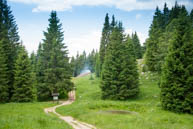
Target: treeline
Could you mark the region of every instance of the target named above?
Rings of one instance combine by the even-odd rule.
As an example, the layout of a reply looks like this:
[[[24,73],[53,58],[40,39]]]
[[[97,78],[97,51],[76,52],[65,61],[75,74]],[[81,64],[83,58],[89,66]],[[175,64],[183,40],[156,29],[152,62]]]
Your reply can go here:
[[[140,44],[139,39],[137,35],[137,33],[132,34],[132,36],[124,34],[124,29],[121,22],[116,21],[114,15],[112,16],[112,20],[110,24],[109,19],[109,18],[108,14],[106,14],[104,26],[102,32],[102,36],[100,46],[99,55],[99,59],[97,60],[99,63],[99,68],[97,72],[101,79],[101,83],[100,85],[102,92],[102,98],[105,99],[121,100],[125,100],[129,98],[134,97],[139,93],[139,77],[137,67],[137,60],[135,59],[139,59],[142,58],[143,53],[143,49],[141,45]]]
[[[83,53],[79,55],[79,54],[78,52],[75,58],[73,55],[70,62],[72,70],[72,75],[75,77],[82,73],[83,72],[85,71],[83,70],[88,70],[92,73],[96,72],[97,66],[97,64],[96,66],[98,54],[97,50],[94,50],[93,48],[92,52],[87,55],[87,54],[84,50]]]
[[[72,75],[71,74],[71,67],[69,61],[67,48],[63,42],[63,38],[62,25],[59,20],[55,11],[52,11],[49,20],[49,25],[47,29],[44,33],[44,38],[42,43],[40,43],[39,48],[36,54],[32,53],[30,59],[27,52],[21,42],[19,38],[17,25],[10,9],[8,5],[6,0],[0,0],[0,102],[11,102],[9,101],[18,102],[28,102],[37,100],[48,100],[52,98],[52,93],[56,92],[60,94],[59,97],[63,98],[67,96],[67,92],[73,89],[73,84],[70,80]]]
[[[162,107],[165,109],[170,110],[177,112],[193,113],[193,10],[189,13],[183,5],[180,5],[176,2],[175,6],[170,9],[169,10],[166,3],[162,12],[157,6],[149,32],[149,37],[146,42],[145,63],[145,70],[156,72],[161,76],[160,82]]]

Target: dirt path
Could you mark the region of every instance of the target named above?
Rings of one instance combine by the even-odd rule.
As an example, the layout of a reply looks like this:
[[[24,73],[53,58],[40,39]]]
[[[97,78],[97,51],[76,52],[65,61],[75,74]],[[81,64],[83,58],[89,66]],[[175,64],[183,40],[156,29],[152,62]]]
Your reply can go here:
[[[75,98],[75,91],[73,91],[72,93],[71,91],[69,98],[71,98],[71,100],[61,102],[63,103],[59,105],[53,107],[47,108],[44,109],[45,113],[49,114],[47,113],[51,112],[55,114],[61,119],[68,123],[69,124],[75,129],[95,129],[97,128],[92,125],[82,122],[79,121],[74,119],[73,117],[69,116],[63,116],[58,113],[54,110],[56,110],[56,108],[66,105],[72,104],[74,102]]]

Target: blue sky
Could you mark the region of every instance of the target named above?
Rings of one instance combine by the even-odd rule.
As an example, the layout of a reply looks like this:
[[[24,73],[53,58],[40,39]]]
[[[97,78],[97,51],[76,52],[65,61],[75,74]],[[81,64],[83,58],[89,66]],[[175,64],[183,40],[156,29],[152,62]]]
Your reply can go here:
[[[76,55],[77,51],[81,52],[86,49],[86,52],[90,52],[93,48],[98,50],[100,43],[101,31],[103,26],[105,14],[109,13],[110,18],[114,14],[116,19],[122,21],[126,32],[130,34],[135,31],[137,32],[142,44],[148,36],[148,31],[153,17],[154,11],[157,5],[162,9],[164,4],[167,0],[99,0],[95,1],[91,0],[8,0],[8,4],[10,5],[14,15],[19,28],[19,32],[21,39],[29,52],[30,53],[37,50],[39,42],[41,42],[43,38],[43,31],[46,31],[48,24],[48,20],[51,10],[55,10],[58,12],[58,16],[60,20],[63,25],[64,32],[64,41],[68,47],[70,56]],[[193,0],[178,0],[178,3],[183,4],[190,10],[193,6]],[[167,2],[170,8],[175,2],[175,0],[171,0]]]

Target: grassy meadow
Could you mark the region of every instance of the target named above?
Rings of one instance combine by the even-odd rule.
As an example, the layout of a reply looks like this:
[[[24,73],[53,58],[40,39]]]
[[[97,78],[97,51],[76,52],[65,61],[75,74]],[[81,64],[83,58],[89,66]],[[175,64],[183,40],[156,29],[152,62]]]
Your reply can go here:
[[[72,129],[68,124],[58,118],[53,114],[45,114],[44,110],[43,109],[47,107],[50,107],[56,105],[51,102],[36,102],[34,103],[16,103],[0,104],[0,129]]]
[[[103,129],[193,129],[193,116],[188,114],[179,114],[168,111],[163,110],[159,100],[159,96],[160,90],[158,86],[158,76],[155,74],[149,72],[145,72],[140,77],[140,93],[137,98],[134,98],[127,101],[121,101],[101,100],[101,96],[99,84],[99,79],[89,80],[90,76],[87,76],[78,78],[74,78],[74,82],[77,87],[76,96],[76,101],[71,105],[66,106],[58,108],[56,111],[63,115],[70,115],[77,119],[94,125],[98,128]],[[107,111],[111,111],[114,110],[120,110],[129,111],[129,114],[113,114]]]

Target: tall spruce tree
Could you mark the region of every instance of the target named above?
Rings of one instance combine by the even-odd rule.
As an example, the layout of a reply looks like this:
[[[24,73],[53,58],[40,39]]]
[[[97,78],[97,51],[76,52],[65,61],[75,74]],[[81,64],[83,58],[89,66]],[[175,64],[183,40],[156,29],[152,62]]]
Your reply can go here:
[[[113,14],[112,19],[110,26],[110,30],[112,33],[112,30],[116,27],[117,23],[115,19],[115,16]]]
[[[109,42],[110,28],[109,17],[107,12],[105,19],[104,26],[102,32],[102,36],[100,44],[99,57],[100,55],[100,70],[99,71],[103,70],[102,69],[102,68],[104,61],[106,53],[107,45]]]
[[[45,81],[44,82],[45,71],[44,73],[45,68],[43,61],[43,47],[42,43],[40,43],[37,51],[36,61],[37,59],[36,69],[36,73],[37,89],[37,94],[38,100],[42,100],[40,101],[48,99],[49,94],[50,96],[50,91],[48,87],[47,88]]]
[[[40,58],[40,66],[43,72],[41,76],[43,76],[43,79],[38,89],[40,89],[38,91],[39,99],[42,100],[51,98],[52,93],[55,92],[61,93],[59,97],[64,97],[66,96],[68,91],[72,90],[73,86],[73,84],[71,81],[71,69],[70,67],[67,48],[63,42],[64,38],[63,40],[62,24],[61,24],[59,19],[58,19],[56,11],[52,11],[49,20],[49,26],[46,33],[45,31],[44,34],[45,38],[43,41],[42,45],[42,50]]]
[[[5,55],[3,47],[2,48],[3,44],[2,46],[3,41],[1,39],[0,42],[0,103],[3,102],[8,102],[9,100],[9,90],[8,83],[9,81],[7,77],[8,77],[7,72],[7,67]]]
[[[36,97],[35,88],[33,80],[32,70],[30,62],[30,60],[26,51],[24,47],[21,47],[19,53],[17,60],[16,60],[14,76],[14,87],[13,92],[12,101],[17,102],[29,102],[34,101]]]
[[[36,55],[33,51],[30,56],[30,58],[32,69],[33,72],[36,73],[36,68],[37,62]]]
[[[74,75],[75,77],[79,75],[80,73],[80,69],[79,71],[80,67],[79,58],[79,53],[77,53],[75,61],[75,65],[74,68],[75,66],[74,71]]]
[[[136,95],[138,92],[138,78],[136,62],[135,58],[132,54],[131,52],[130,45],[126,43],[122,42],[124,41],[123,30],[121,26],[118,26],[114,28],[110,37],[110,42],[108,47],[104,65],[102,70],[101,80],[102,78],[101,84],[102,94],[102,98],[105,99],[125,100]]]
[[[79,53],[77,53],[74,64],[74,75],[75,77],[79,75],[84,66],[84,60],[83,56],[79,55]]]
[[[75,72],[76,68],[76,61],[73,55],[71,58],[71,59],[70,63],[72,72],[72,76],[75,77],[75,76],[76,70]]]
[[[132,39],[135,53],[135,55],[137,59],[141,59],[142,57],[142,52],[141,48],[142,50],[139,39],[136,32],[133,34],[132,35]]]
[[[2,46],[4,50],[4,56],[6,59],[7,71],[8,75],[7,76],[8,80],[9,92],[9,98],[11,98],[12,94],[13,87],[14,75],[14,64],[16,60],[18,49],[19,51],[19,41],[18,30],[13,14],[12,16],[12,11],[11,11],[9,6],[7,5],[7,1],[5,0],[0,0],[0,36],[2,41],[3,46]]]
[[[177,112],[185,112],[193,114],[193,61],[193,29],[192,24],[190,20],[186,11],[181,11],[178,19],[173,20],[174,30],[173,28],[174,33],[173,38],[174,39],[170,40],[170,45],[168,54],[163,68],[161,80],[161,97],[162,107],[165,109]]]
[[[169,18],[169,22],[170,22],[174,19],[179,17],[180,12],[181,8],[178,4],[176,0],[175,6],[173,7],[172,8],[170,12]]]
[[[99,54],[100,53],[96,52],[96,59],[95,72],[96,77],[100,77],[100,59]]]
[[[165,2],[163,11],[163,15],[164,21],[163,19],[164,27],[165,27],[169,24],[169,20],[170,12],[169,8],[167,6],[167,2],[166,4]]]
[[[123,100],[128,99],[131,97],[135,97],[139,92],[139,76],[137,66],[136,54],[135,50],[134,45],[130,37],[128,36],[124,44],[123,54],[122,58],[122,62],[121,67],[122,67],[122,71],[119,76],[120,80],[120,82],[122,82],[120,89],[119,97],[123,99]]]
[[[159,38],[162,34],[163,30],[162,26],[163,28],[163,16],[161,12],[157,6],[154,17],[153,18],[153,22],[150,28],[149,35],[149,37],[146,42],[147,47],[145,55],[145,63],[150,71],[157,71],[157,65],[159,53],[157,47],[158,49],[159,40],[158,36]]]
[[[87,58],[89,67],[89,69],[93,74],[95,72],[96,60],[96,54],[94,48],[90,54],[89,54]]]

